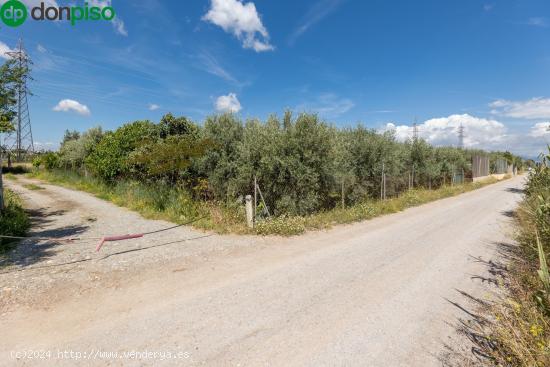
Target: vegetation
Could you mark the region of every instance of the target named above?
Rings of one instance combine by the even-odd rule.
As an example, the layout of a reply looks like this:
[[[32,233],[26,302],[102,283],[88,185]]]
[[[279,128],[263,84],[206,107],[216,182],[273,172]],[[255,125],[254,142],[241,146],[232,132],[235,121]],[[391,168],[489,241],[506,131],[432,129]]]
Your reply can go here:
[[[23,187],[27,188],[29,190],[35,191],[40,190],[44,190],[44,187],[42,187],[38,185],[30,183],[31,184],[24,184]]]
[[[17,100],[16,99],[16,92],[23,80],[22,76],[27,72],[27,70],[19,66],[15,60],[9,60],[0,66],[0,134],[10,132],[14,130],[14,127],[12,121],[16,114],[15,108]],[[4,209],[5,203],[2,176],[2,157],[6,150],[5,147],[0,146],[0,212]]]
[[[254,119],[243,122],[231,114],[210,116],[201,127],[184,117],[164,116],[158,124],[146,120],[129,123],[112,132],[94,128],[84,133],[67,131],[58,153],[50,152],[33,161],[34,167],[47,169],[35,171],[35,176],[89,192],[136,210],[149,217],[160,217],[180,223],[199,218],[196,226],[223,232],[247,233],[243,208],[243,196],[254,193],[254,177],[258,182],[263,195],[258,210],[256,233],[292,235],[310,229],[325,228],[333,224],[366,219],[474,188],[479,185],[451,185],[455,173],[470,173],[471,156],[484,152],[447,147],[432,147],[420,138],[403,143],[397,141],[392,132],[381,133],[362,127],[340,129],[319,120],[316,115],[302,114],[295,118],[288,111],[281,120],[273,115],[264,123]],[[388,201],[380,202],[382,174],[386,175]],[[491,153],[501,159],[506,153]]]
[[[24,236],[30,224],[28,217],[22,208],[20,199],[14,193],[9,190],[5,190],[5,205],[4,209],[0,214],[0,235],[9,236]],[[10,248],[10,245],[15,241],[8,239],[4,239],[0,238],[0,253],[4,252]]]
[[[255,230],[246,228],[244,211],[241,204],[236,202],[231,205],[217,205],[207,202],[194,200],[186,190],[162,184],[155,186],[145,183],[125,180],[109,183],[90,176],[86,177],[78,173],[65,170],[53,170],[49,171],[36,171],[29,176],[56,184],[91,193],[103,199],[139,212],[146,218],[170,220],[175,223],[186,223],[192,221],[195,227],[223,233],[229,232],[242,234],[253,233],[264,235],[276,234],[288,236],[300,234],[307,230],[326,229],[333,225],[356,222],[399,211],[428,202],[460,194],[496,182],[495,178],[480,182],[451,186],[445,186],[435,190],[423,189],[410,190],[400,196],[383,201],[371,200],[345,208],[337,208],[306,216],[293,216],[283,215],[260,221]]]
[[[488,356],[488,364],[499,366],[550,366],[550,278],[547,261],[550,250],[550,167],[550,156],[545,156],[541,165],[531,172],[525,192],[525,197],[516,214],[517,231],[517,246],[503,249],[510,261],[506,274],[499,278],[499,282],[505,289],[505,295],[495,303],[487,304],[484,308],[484,316],[479,324],[471,330],[482,353]]]
[[[114,182],[108,182],[93,176],[85,176],[77,172],[60,169],[54,170],[39,170],[32,172],[29,176],[63,186],[91,193],[100,198],[128,208],[138,212],[147,218],[168,220],[177,223],[186,223],[192,221],[194,226],[223,233],[227,232],[246,233],[245,217],[241,205],[226,206],[218,206],[207,202],[194,200],[187,190],[161,183],[154,185],[133,180],[118,180]]]

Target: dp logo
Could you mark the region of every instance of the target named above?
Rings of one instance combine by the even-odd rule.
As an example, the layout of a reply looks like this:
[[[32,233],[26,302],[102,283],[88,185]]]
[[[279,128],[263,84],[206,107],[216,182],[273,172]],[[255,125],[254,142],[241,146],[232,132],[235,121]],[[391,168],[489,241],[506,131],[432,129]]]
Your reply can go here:
[[[13,27],[17,27],[24,23],[26,19],[28,14],[26,6],[22,2],[18,0],[8,0],[0,9],[0,17],[4,23],[8,26]]]

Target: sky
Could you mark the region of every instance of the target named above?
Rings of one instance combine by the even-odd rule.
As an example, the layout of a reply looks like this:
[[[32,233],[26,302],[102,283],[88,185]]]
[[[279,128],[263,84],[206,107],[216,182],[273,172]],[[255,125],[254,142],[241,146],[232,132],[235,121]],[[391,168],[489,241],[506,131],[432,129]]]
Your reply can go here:
[[[285,110],[318,113],[323,120],[343,127],[361,125],[382,131],[393,129],[400,140],[411,137],[413,122],[417,122],[420,136],[435,145],[458,145],[457,128],[464,125],[466,146],[490,150],[507,150],[526,157],[534,157],[546,150],[550,137],[550,3],[546,0],[443,1],[439,0],[301,0],[200,0],[184,1],[152,0],[128,1],[88,0],[89,6],[112,6],[116,14],[114,20],[70,22],[28,20],[15,29],[0,22],[0,61],[8,57],[5,52],[15,48],[20,37],[33,63],[29,103],[34,139],[38,149],[56,149],[66,129],[83,131],[97,125],[109,130],[131,121],[147,119],[157,121],[166,113],[188,116],[200,124],[212,113],[231,111],[242,117],[266,119],[273,112],[281,116]],[[84,5],[83,1],[46,0],[45,6]],[[23,0],[30,8],[39,4],[40,0]]]

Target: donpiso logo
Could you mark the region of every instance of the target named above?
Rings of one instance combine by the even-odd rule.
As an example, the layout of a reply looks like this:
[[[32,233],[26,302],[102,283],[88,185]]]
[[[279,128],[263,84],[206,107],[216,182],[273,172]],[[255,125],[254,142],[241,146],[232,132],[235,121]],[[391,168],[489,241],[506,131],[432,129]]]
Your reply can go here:
[[[83,6],[70,5],[72,6],[47,6],[42,1],[39,6],[35,6],[30,11],[30,15],[33,20],[40,21],[61,21],[63,20],[70,21],[71,25],[75,25],[79,21],[95,21],[104,20],[108,21],[113,20],[116,14],[113,7],[109,6],[97,7],[99,6],[89,6],[86,1]],[[6,26],[17,27],[24,23],[27,18],[29,13],[26,6],[19,0],[8,0],[0,7],[0,17]]]
[[[11,27],[15,27],[19,26],[24,23],[27,17],[27,9],[24,4],[17,0],[9,0],[4,3],[0,9],[0,17],[6,25]]]

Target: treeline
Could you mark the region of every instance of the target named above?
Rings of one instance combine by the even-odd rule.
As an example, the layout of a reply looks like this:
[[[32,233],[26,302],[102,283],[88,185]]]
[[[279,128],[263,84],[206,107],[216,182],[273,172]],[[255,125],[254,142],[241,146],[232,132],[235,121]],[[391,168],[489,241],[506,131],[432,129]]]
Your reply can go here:
[[[254,119],[244,121],[231,114],[209,116],[202,126],[184,117],[164,116],[158,124],[148,121],[138,121],[126,124],[113,131],[103,131],[98,126],[83,133],[67,131],[58,153],[49,153],[35,160],[35,166],[43,165],[50,169],[59,168],[74,170],[112,182],[116,180],[136,180],[186,189],[197,199],[231,202],[253,192],[255,176],[268,206],[274,214],[302,215],[333,208],[338,205],[352,205],[366,199],[380,197],[383,173],[386,177],[386,192],[388,196],[397,195],[411,186],[433,188],[450,183],[455,174],[464,172],[467,177],[471,170],[471,157],[477,154],[488,154],[481,151],[446,147],[433,147],[421,139],[398,142],[392,132],[381,133],[361,126],[350,128],[338,128],[319,119],[317,115],[303,113],[295,117],[287,111],[282,118],[272,114],[265,122]],[[498,158],[507,159],[510,164],[521,165],[521,160],[510,153],[490,153],[492,163]]]

